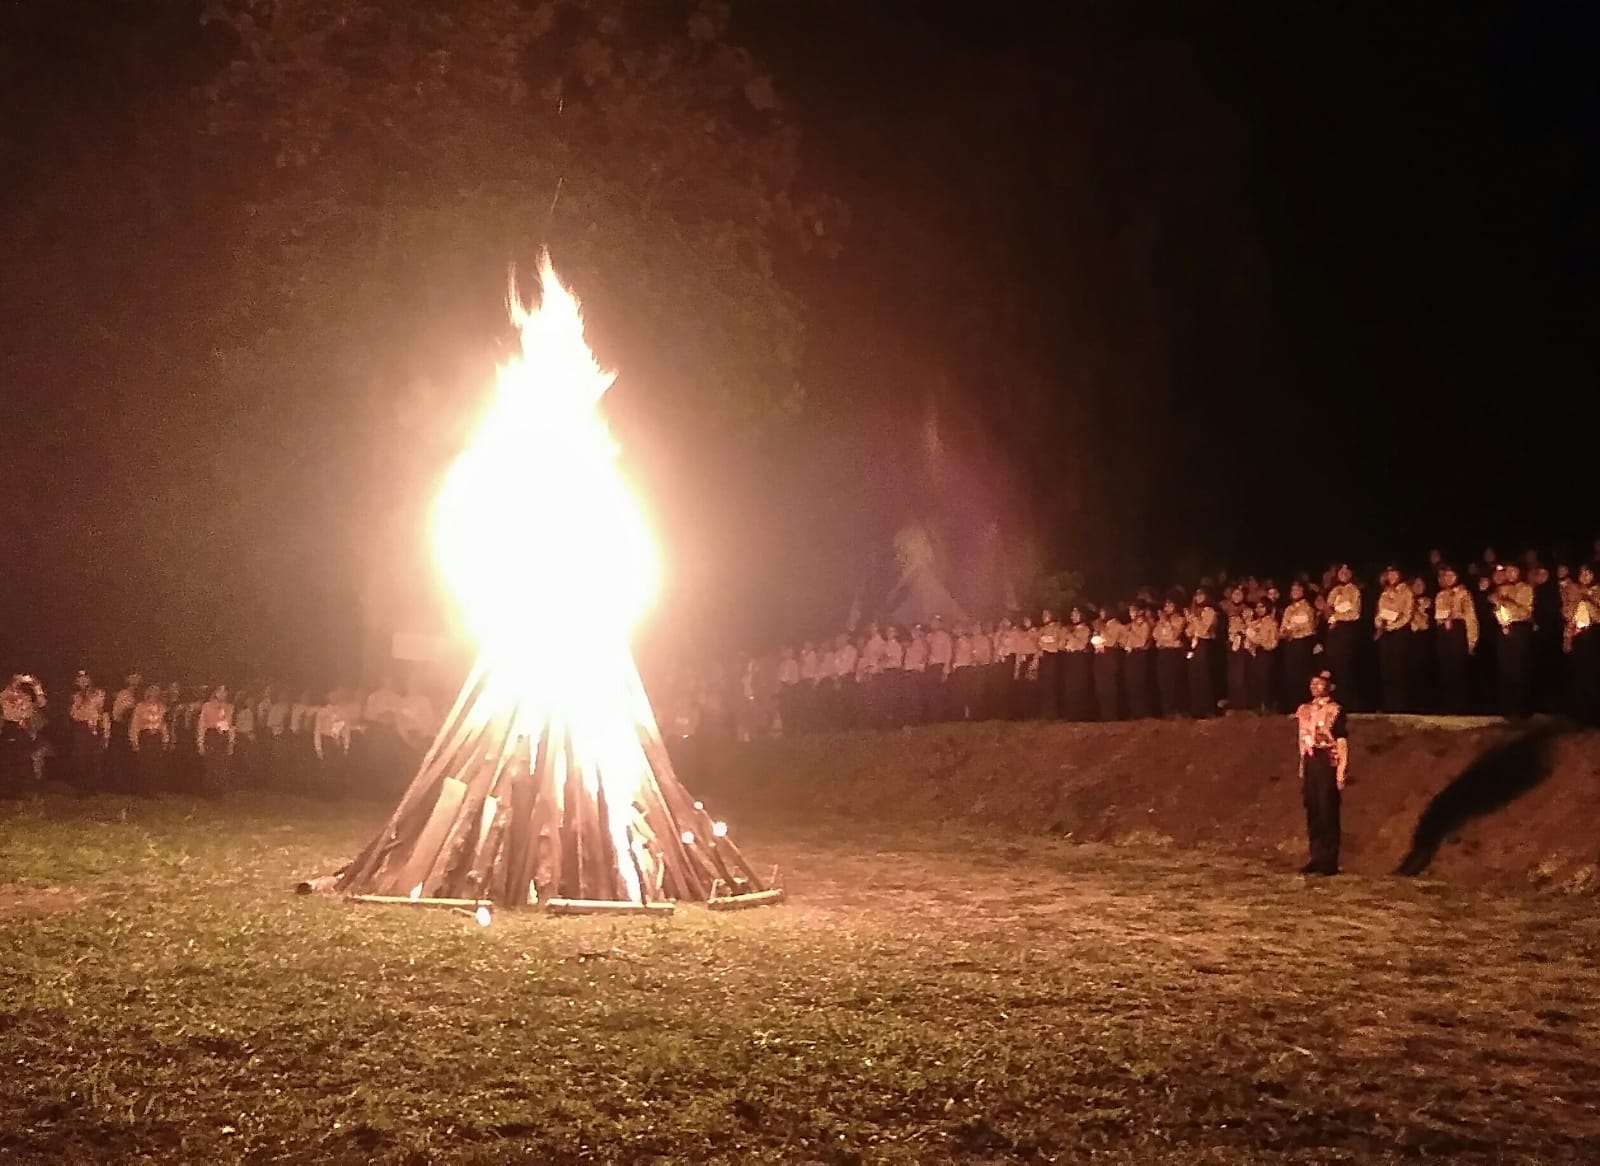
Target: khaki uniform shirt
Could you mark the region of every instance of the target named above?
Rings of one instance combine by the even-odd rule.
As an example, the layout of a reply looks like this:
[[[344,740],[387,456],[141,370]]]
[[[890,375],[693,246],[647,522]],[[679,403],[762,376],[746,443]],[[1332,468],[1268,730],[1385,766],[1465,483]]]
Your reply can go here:
[[[1414,598],[1408,585],[1398,584],[1384,589],[1378,597],[1375,626],[1379,632],[1385,634],[1409,628],[1414,606]]]
[[[1184,633],[1190,640],[1192,644],[1202,640],[1210,640],[1215,638],[1218,615],[1215,607],[1208,606],[1197,609],[1190,608],[1186,613],[1184,620]]]
[[[1532,622],[1535,595],[1532,585],[1523,580],[1516,583],[1504,583],[1494,590],[1493,597],[1496,618],[1504,630],[1515,624]]]
[[[1362,604],[1362,593],[1354,582],[1335,585],[1328,593],[1328,624],[1335,624],[1360,620]]]
[[[1145,650],[1150,647],[1152,628],[1148,618],[1138,617],[1131,620],[1125,627],[1123,639],[1123,646],[1126,651],[1136,651]]]
[[[1459,584],[1441,591],[1435,596],[1433,605],[1435,626],[1450,629],[1459,621],[1466,629],[1469,652],[1475,648],[1479,637],[1479,626],[1475,602],[1471,593],[1463,586]]]
[[[1259,651],[1272,651],[1277,648],[1280,637],[1278,619],[1270,614],[1260,617],[1252,617],[1246,622],[1245,633],[1245,648],[1253,653]]]
[[[1186,623],[1185,618],[1181,613],[1175,612],[1170,615],[1159,615],[1152,628],[1152,639],[1157,649],[1179,648],[1183,645]]]
[[[1282,639],[1297,640],[1315,635],[1317,624],[1317,612],[1309,600],[1301,599],[1289,603],[1284,611],[1281,623]]]

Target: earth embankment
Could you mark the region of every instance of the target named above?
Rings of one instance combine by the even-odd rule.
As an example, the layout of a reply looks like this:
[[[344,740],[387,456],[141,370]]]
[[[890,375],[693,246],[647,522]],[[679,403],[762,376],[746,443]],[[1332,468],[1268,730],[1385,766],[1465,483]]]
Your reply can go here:
[[[917,822],[959,822],[1085,841],[1150,843],[1251,853],[1291,869],[1304,859],[1304,818],[1295,771],[1293,723],[1286,717],[1235,716],[1208,722],[954,724],[884,732],[830,734],[686,747],[679,762],[688,784],[724,814],[785,821],[819,815]],[[1397,871],[1475,882],[1517,879],[1574,891],[1595,890],[1600,850],[1600,733],[1550,724],[1469,723],[1442,718],[1351,718],[1352,759],[1343,812],[1345,870],[1373,874]]]

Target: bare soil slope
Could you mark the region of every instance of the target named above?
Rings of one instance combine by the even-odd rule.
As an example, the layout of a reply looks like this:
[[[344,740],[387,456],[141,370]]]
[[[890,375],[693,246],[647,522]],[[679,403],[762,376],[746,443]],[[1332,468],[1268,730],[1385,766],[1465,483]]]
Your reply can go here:
[[[1304,859],[1304,818],[1295,774],[1293,724],[1289,718],[1237,716],[1210,722],[1148,722],[1102,725],[993,723],[937,726],[892,732],[811,736],[686,749],[681,762],[687,782],[721,812],[774,820],[824,813],[901,822],[954,820],[1089,841],[1139,841],[1231,850],[1295,866]],[[1351,779],[1344,803],[1345,869],[1378,874],[1401,869],[1464,881],[1522,878],[1574,891],[1594,889],[1600,852],[1600,733],[1554,726],[1460,725],[1440,719],[1353,718]]]

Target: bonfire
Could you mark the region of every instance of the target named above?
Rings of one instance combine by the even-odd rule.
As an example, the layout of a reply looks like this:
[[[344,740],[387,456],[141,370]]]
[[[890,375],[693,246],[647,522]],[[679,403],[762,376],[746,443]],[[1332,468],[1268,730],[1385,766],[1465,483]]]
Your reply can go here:
[[[716,909],[774,901],[782,895],[744,859],[722,823],[686,791],[675,775],[631,651],[630,636],[654,595],[658,572],[656,552],[641,509],[617,465],[617,449],[599,407],[616,374],[603,371],[585,342],[579,304],[544,261],[539,304],[527,310],[512,287],[511,314],[520,334],[520,351],[498,370],[496,390],[475,437],[444,480],[434,516],[435,556],[478,649],[475,664],[412,782],[383,829],[342,872],[303,887],[335,890],[361,900],[461,907],[488,923],[491,906],[541,906],[553,912],[670,911],[675,900],[698,900]]]

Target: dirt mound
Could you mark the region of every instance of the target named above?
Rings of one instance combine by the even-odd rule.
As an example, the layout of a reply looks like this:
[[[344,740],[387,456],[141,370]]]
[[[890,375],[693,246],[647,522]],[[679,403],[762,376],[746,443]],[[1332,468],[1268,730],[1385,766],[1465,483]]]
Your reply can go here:
[[[934,726],[896,732],[815,736],[685,749],[682,765],[689,786],[726,813],[781,819],[826,813],[907,821],[962,821],[1094,841],[1144,841],[1267,855],[1289,867],[1304,860],[1304,819],[1294,767],[1294,729],[1291,719],[1239,716],[1207,722],[1147,722],[1104,725],[987,723]],[[1512,877],[1578,890],[1594,889],[1600,853],[1600,733],[1572,731],[1557,725],[1520,726],[1377,717],[1352,719],[1352,762],[1343,815],[1345,869],[1368,873],[1405,870],[1471,882]]]

